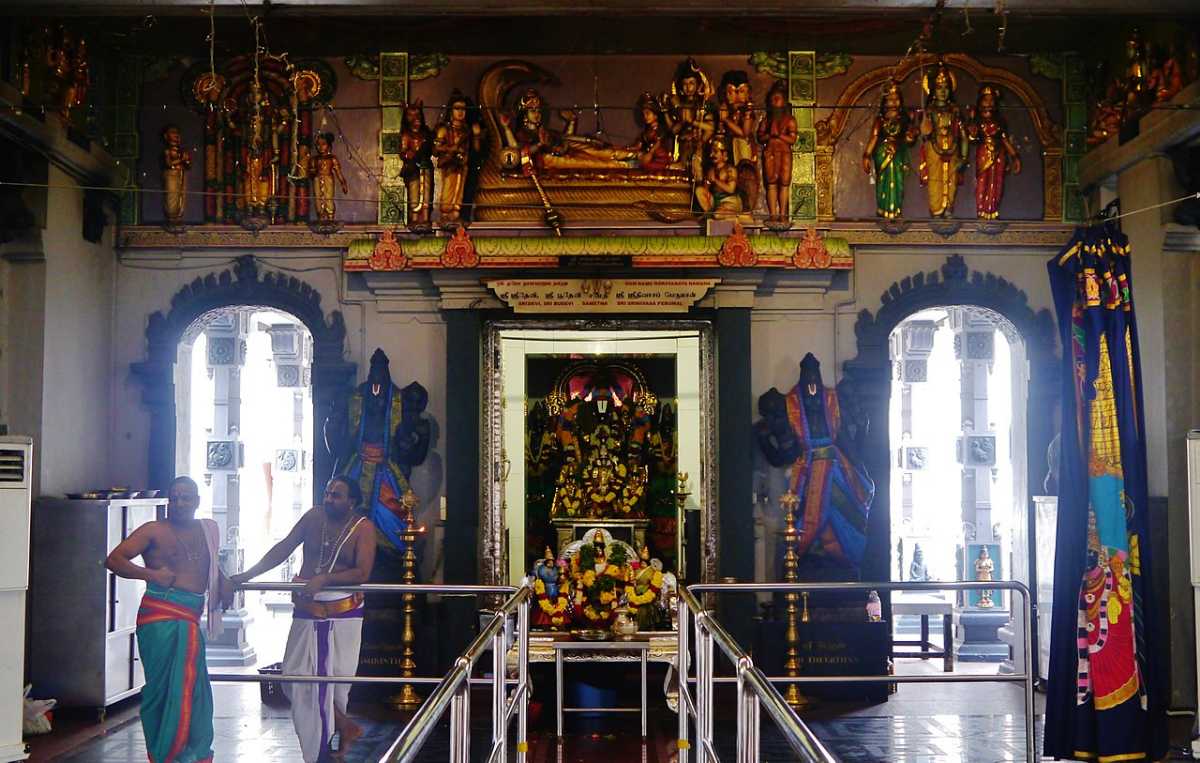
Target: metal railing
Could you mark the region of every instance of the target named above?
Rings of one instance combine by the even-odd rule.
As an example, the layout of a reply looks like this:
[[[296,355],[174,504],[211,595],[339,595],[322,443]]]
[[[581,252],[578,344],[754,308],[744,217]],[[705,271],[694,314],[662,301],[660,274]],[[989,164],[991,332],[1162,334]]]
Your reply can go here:
[[[772,686],[776,683],[890,683],[989,682],[1022,683],[1024,692],[1026,760],[1039,760],[1036,752],[1032,660],[1032,603],[1028,588],[1020,581],[964,581],[960,582],[909,582],[737,583],[699,584],[680,589],[678,670],[680,676],[679,763],[687,763],[689,715],[696,718],[697,740],[701,763],[718,759],[712,744],[712,697],[714,684],[738,682],[738,762],[758,760],[758,704],[764,705],[790,743],[803,760],[835,761]],[[965,675],[956,673],[933,675],[827,675],[764,677],[695,597],[707,593],[798,593],[804,591],[904,591],[993,590],[1013,590],[1021,595],[1024,617],[1022,637],[1023,672],[1009,675]],[[696,613],[697,672],[695,702],[688,691],[687,618],[690,610]],[[714,677],[712,646],[714,639],[737,668],[737,677]],[[771,690],[767,699],[764,687]]]
[[[503,603],[494,616],[464,652],[407,724],[379,763],[407,763],[414,761],[446,710],[450,709],[450,763],[467,763],[470,759],[470,700],[471,674],[475,663],[489,647],[492,652],[492,745],[486,761],[507,761],[508,727],[515,712],[518,720],[516,747],[518,763],[525,763],[528,746],[528,706],[530,689],[528,661],[531,590],[526,582]],[[511,627],[510,615],[517,615],[518,677],[515,691],[508,697],[505,659]]]
[[[825,748],[731,636],[696,599],[689,589],[680,588],[678,604],[678,640],[677,669],[679,678],[678,729],[679,763],[687,763],[690,745],[688,741],[690,718],[695,718],[700,763],[720,760],[713,745],[714,641],[735,666],[737,687],[737,762],[756,763],[759,759],[759,733],[760,711],[764,708],[804,763],[831,763],[837,760]],[[689,644],[689,616],[694,618],[696,653],[696,697],[692,697],[690,689]]]
[[[445,596],[471,596],[505,594],[509,597],[444,677],[412,676],[349,676],[273,675],[214,673],[209,675],[210,681],[259,683],[437,684],[432,694],[420,706],[381,761],[389,763],[406,763],[414,761],[449,704],[451,708],[451,763],[465,763],[470,759],[469,690],[474,683],[492,686],[493,745],[487,760],[503,763],[507,760],[508,728],[515,711],[518,718],[517,763],[524,763],[527,744],[527,709],[529,696],[528,665],[528,647],[531,589],[524,582],[521,587],[476,585],[368,584],[325,587],[323,591],[398,594],[439,594]],[[515,683],[506,679],[505,657],[512,630],[510,618],[515,613],[517,622],[516,634],[519,656],[519,676],[512,698],[506,697],[508,686]],[[302,591],[305,583],[247,583],[239,586],[240,591]],[[471,678],[471,672],[480,656],[490,648],[493,652],[492,679]]]

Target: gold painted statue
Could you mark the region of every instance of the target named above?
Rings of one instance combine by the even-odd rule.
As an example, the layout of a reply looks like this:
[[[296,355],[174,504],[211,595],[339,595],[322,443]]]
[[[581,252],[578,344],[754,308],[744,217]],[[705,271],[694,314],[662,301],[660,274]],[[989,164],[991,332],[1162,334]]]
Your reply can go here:
[[[171,225],[179,225],[182,221],[185,209],[186,193],[185,176],[191,165],[192,158],[190,152],[182,148],[180,128],[174,124],[165,126],[161,135],[164,145],[162,157],[163,209],[167,223]]]
[[[467,121],[471,103],[461,92],[455,89],[447,103],[443,119],[436,129],[433,146],[434,161],[441,174],[440,219],[442,227],[452,227],[460,222],[465,188],[469,173],[476,157],[481,154],[483,134],[479,124]]]
[[[400,174],[406,185],[408,210],[408,227],[414,231],[423,232],[431,229],[431,210],[433,199],[432,135],[426,124],[421,99],[406,105],[403,110],[400,153],[402,165]]]
[[[344,194],[348,192],[347,182],[342,172],[339,160],[332,154],[332,145],[334,138],[333,133],[319,133],[316,137],[316,155],[308,157],[307,172],[313,183],[314,203],[318,220],[324,223],[330,223],[335,220],[336,212],[334,197],[334,185],[335,181],[339,184]]]
[[[766,96],[766,115],[757,128],[757,141],[762,150],[762,164],[769,223],[777,227],[789,226],[790,198],[793,159],[792,151],[798,137],[797,123],[791,112],[787,98],[787,83],[783,80],[776,80]]]
[[[636,150],[616,148],[597,138],[577,134],[578,114],[572,110],[558,111],[565,125],[561,134],[545,126],[545,104],[540,94],[530,87],[521,95],[515,115],[501,114],[500,122],[506,148],[510,150],[509,169],[520,169],[527,175],[537,170],[616,169],[626,170],[636,165],[638,155]]]
[[[943,62],[939,62],[937,66],[925,76],[922,84],[928,99],[920,125],[920,133],[923,139],[919,169],[919,174],[922,184],[927,186],[930,215],[936,218],[952,218],[957,189],[962,181],[962,173],[966,165],[967,141],[961,114],[955,101],[956,77]]]
[[[651,92],[645,92],[639,97],[635,111],[635,117],[641,130],[637,140],[628,147],[636,153],[638,166],[646,170],[664,170],[674,165],[674,135],[666,123],[665,110]]]
[[[687,58],[677,69],[665,110],[666,123],[675,137],[674,158],[688,171],[690,178],[699,179],[703,174],[704,147],[714,132],[713,117],[709,102],[713,94],[710,82],[693,58]]]
[[[979,556],[974,563],[975,577],[977,581],[993,581],[994,561],[990,559],[986,546],[980,548]],[[980,599],[977,606],[981,608],[990,608],[994,607],[994,603],[992,599],[992,590],[986,589],[980,592]]]

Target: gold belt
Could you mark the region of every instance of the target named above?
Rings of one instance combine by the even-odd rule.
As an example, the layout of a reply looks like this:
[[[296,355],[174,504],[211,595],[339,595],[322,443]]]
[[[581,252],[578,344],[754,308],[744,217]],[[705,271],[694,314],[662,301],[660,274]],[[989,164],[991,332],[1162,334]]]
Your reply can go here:
[[[332,601],[323,601],[301,600],[293,595],[293,603],[296,608],[315,619],[324,619],[353,610],[362,604],[364,600],[363,594],[357,592],[348,597]]]

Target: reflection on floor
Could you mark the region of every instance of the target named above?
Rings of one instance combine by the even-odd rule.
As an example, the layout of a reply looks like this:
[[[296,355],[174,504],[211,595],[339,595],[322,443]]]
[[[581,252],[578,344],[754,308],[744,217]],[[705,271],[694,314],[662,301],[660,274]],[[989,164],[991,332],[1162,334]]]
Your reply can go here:
[[[1019,690],[1016,686],[944,686],[906,685],[889,703],[867,707],[815,706],[804,714],[817,736],[840,758],[848,763],[943,761],[1022,761],[1025,738]],[[669,763],[675,759],[676,717],[660,703],[653,703],[650,720],[651,734],[646,742],[622,730],[636,727],[636,717],[569,718],[566,739],[557,744],[550,730],[532,734],[529,763],[565,763],[589,761]],[[300,761],[300,755],[287,710],[261,706],[256,685],[219,685],[214,688],[216,715],[215,761]],[[134,717],[63,756],[39,756],[36,740],[34,760],[57,760],[66,763],[141,763],[147,759],[140,723]],[[406,719],[367,708],[355,716],[368,732],[345,759],[351,763],[378,761]],[[472,718],[476,733],[472,759],[482,759],[491,732],[485,692],[479,690]],[[762,761],[789,761],[793,755],[767,718],[763,718]],[[420,760],[441,763],[448,760],[448,728],[445,721],[431,739]],[[730,717],[718,721],[714,734],[722,759],[734,759],[735,727]],[[532,706],[531,729],[552,729],[553,715],[550,706],[537,702]],[[732,708],[732,698],[718,695],[717,707]],[[952,709],[962,710],[961,715],[947,713]]]

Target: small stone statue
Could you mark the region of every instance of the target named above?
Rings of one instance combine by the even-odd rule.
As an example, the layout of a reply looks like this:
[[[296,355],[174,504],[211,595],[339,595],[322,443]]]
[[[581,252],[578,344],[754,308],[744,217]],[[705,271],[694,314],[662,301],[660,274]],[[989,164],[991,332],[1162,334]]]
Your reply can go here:
[[[336,209],[334,198],[334,185],[335,181],[340,185],[343,194],[348,193],[348,186],[339,162],[332,152],[332,145],[334,138],[333,133],[319,133],[316,138],[317,153],[308,160],[308,174],[313,183],[315,207],[318,219],[322,223],[331,223],[335,221]]]
[[[162,158],[163,203],[164,215],[169,226],[177,226],[182,223],[185,207],[186,194],[185,189],[185,172],[190,169],[192,159],[191,153],[181,147],[181,134],[178,126],[171,124],[163,128],[162,137],[164,146]]]
[[[914,544],[914,550],[909,571],[909,580],[913,582],[926,582],[930,580],[926,566],[923,559],[923,551],[919,544]]]
[[[979,556],[975,562],[974,567],[977,581],[991,581],[994,569],[994,562],[990,559],[988,551],[986,546],[980,548]],[[987,589],[980,591],[980,599],[977,606],[980,608],[994,608],[994,603],[992,597],[992,590]]]
[[[868,602],[866,606],[868,621],[873,622],[878,622],[882,620],[882,611],[881,600],[876,590],[870,590],[868,598]]]

